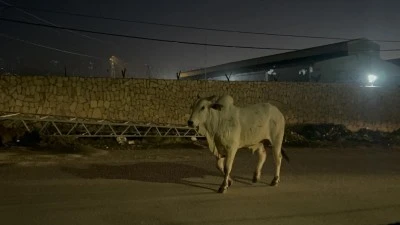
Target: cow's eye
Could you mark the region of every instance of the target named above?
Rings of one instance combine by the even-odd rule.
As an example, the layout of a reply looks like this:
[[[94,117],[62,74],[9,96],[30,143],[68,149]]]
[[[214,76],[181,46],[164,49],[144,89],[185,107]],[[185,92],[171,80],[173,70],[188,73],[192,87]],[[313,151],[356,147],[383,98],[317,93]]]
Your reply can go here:
[[[204,105],[201,109],[202,110],[204,110],[205,109]]]

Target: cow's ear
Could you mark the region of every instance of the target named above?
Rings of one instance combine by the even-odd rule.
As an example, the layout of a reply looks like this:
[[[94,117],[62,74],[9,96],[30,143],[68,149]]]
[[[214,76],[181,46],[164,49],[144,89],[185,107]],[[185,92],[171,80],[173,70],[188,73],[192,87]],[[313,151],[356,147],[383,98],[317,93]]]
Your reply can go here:
[[[223,105],[216,103],[212,104],[211,103],[211,108],[216,110],[221,111],[223,106]]]

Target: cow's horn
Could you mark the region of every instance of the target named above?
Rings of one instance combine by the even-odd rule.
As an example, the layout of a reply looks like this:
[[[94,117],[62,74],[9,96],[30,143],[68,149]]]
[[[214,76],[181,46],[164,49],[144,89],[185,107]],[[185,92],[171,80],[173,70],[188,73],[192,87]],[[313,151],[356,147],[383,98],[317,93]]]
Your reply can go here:
[[[206,100],[213,102],[216,100],[217,96],[216,95],[212,95],[212,96],[206,98]]]

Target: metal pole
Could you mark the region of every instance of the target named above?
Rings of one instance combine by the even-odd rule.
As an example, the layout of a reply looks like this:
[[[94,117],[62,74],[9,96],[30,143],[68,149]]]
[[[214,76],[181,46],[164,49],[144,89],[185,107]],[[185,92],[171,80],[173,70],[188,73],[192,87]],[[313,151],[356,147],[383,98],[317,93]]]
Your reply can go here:
[[[206,32],[205,41],[206,45],[205,46],[205,73],[204,71],[205,76],[205,80],[207,80],[207,34]]]

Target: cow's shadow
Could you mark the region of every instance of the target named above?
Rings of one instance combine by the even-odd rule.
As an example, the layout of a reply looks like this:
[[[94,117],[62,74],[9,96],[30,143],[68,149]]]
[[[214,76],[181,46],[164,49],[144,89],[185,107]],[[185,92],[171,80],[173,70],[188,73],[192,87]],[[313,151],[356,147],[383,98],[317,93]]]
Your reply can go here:
[[[159,183],[171,183],[182,184],[194,187],[215,191],[219,188],[216,187],[213,188],[209,186],[219,186],[219,183],[210,183],[189,181],[188,179],[197,178],[202,178],[206,176],[220,176],[219,173],[204,169],[194,166],[180,163],[162,162],[142,162],[138,163],[121,165],[93,164],[86,168],[62,167],[62,171],[66,172],[75,176],[86,179],[120,179]]]

